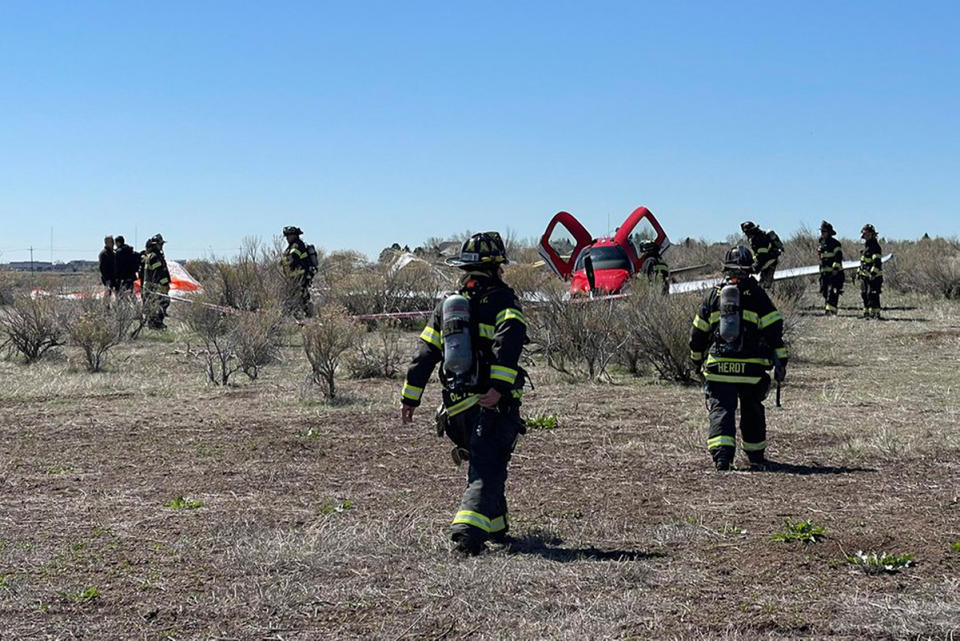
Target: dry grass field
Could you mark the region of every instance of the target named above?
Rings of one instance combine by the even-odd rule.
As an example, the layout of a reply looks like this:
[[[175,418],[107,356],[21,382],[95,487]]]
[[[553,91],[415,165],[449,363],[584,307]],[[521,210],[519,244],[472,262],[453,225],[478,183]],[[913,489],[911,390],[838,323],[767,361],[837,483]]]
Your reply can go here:
[[[960,303],[887,296],[887,321],[867,322],[853,318],[858,297],[851,287],[840,319],[818,317],[812,297],[783,395],[782,410],[768,402],[772,471],[716,473],[704,449],[705,413],[701,390],[622,376],[612,384],[571,384],[537,367],[525,414],[557,415],[557,428],[531,430],[517,448],[508,485],[514,541],[469,560],[452,555],[445,531],[459,500],[464,472],[452,466],[448,444],[434,437],[431,410],[440,396],[434,383],[413,426],[400,426],[397,416],[398,381],[342,381],[343,403],[327,405],[306,381],[309,367],[292,337],[282,363],[226,388],[212,386],[187,350],[177,322],[165,335],[147,331],[112,351],[109,372],[88,374],[69,347],[31,366],[0,359],[0,639],[368,639],[452,641],[458,639],[960,639]],[[867,573],[846,560],[859,551],[914,555],[912,565],[896,572]],[[788,518],[826,528],[817,542],[775,541]]]

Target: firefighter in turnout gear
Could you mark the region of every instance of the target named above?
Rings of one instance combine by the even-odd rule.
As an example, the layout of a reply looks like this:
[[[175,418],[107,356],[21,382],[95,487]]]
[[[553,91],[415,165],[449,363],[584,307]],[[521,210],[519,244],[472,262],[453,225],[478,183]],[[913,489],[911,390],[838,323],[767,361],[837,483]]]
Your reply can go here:
[[[818,247],[820,292],[825,299],[825,315],[838,315],[839,298],[843,291],[844,279],[843,264],[843,255],[841,243],[835,238],[836,232],[831,224],[822,220]]]
[[[161,234],[157,234],[146,241],[145,250],[142,254],[139,277],[140,277],[143,306],[148,326],[153,329],[161,330],[166,328],[164,321],[170,302],[169,296],[170,286],[170,274],[164,254],[163,249],[165,242]]]
[[[434,368],[439,364],[443,403],[437,414],[437,435],[447,434],[455,444],[453,454],[455,462],[469,460],[466,490],[452,524],[451,536],[458,551],[467,554],[479,554],[488,541],[505,542],[508,528],[505,488],[508,464],[519,436],[526,431],[519,410],[525,375],[518,363],[527,338],[525,318],[513,290],[502,281],[502,265],[507,262],[503,243],[497,232],[474,234],[463,244],[458,256],[445,261],[466,271],[457,294],[452,294],[439,304],[421,334],[417,351],[408,370],[401,395],[401,421],[410,424]]]
[[[776,381],[781,382],[785,377],[788,354],[782,338],[783,318],[766,293],[750,275],[754,264],[752,254],[746,247],[738,246],[729,250],[723,264],[725,279],[705,297],[699,313],[694,317],[690,340],[691,358],[703,372],[710,425],[707,444],[717,470],[729,470],[733,463],[736,447],[736,413],[738,400],[740,405],[740,430],[743,449],[751,465],[762,469],[765,461],[766,423],[763,403],[770,386],[769,369],[774,368]]]
[[[749,241],[755,258],[752,268],[753,272],[760,275],[760,284],[767,289],[772,285],[777,264],[783,249],[783,245],[776,233],[772,230],[766,232],[750,221],[746,221],[741,224],[741,229]]]
[[[650,282],[659,284],[664,295],[669,294],[669,278],[670,274],[668,265],[663,259],[660,251],[660,247],[656,242],[650,241],[644,241],[640,246],[640,258],[642,262],[642,269]]]
[[[298,226],[285,226],[282,232],[289,244],[283,255],[283,262],[285,273],[294,283],[297,289],[296,312],[305,316],[310,316],[310,293],[309,289],[314,275],[314,268],[309,255],[307,246],[300,237],[304,233]]]
[[[860,252],[860,265],[855,277],[860,280],[861,293],[863,304],[863,318],[881,319],[881,308],[880,297],[883,283],[882,262],[882,251],[877,239],[877,232],[872,224],[865,224],[861,231],[861,237],[864,241],[864,246]]]

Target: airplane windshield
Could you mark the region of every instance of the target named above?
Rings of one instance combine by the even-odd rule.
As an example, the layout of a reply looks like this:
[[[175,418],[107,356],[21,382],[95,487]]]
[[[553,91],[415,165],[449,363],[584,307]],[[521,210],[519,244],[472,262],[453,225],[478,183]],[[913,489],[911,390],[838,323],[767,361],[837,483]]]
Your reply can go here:
[[[614,246],[591,247],[583,251],[578,258],[574,269],[575,271],[584,269],[584,260],[587,255],[591,256],[593,264],[594,270],[607,269],[620,269],[630,271],[631,268],[629,260],[622,248],[614,245]]]

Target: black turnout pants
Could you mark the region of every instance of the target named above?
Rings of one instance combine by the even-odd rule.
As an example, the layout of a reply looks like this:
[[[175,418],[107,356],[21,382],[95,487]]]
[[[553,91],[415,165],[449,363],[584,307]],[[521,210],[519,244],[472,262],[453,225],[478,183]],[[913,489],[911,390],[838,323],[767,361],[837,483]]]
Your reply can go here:
[[[475,406],[450,419],[452,436],[457,433],[461,434],[469,450],[469,468],[467,478],[467,486],[452,525],[451,533],[454,538],[465,536],[481,541],[504,537],[509,529],[505,491],[508,464],[518,437],[524,430],[517,406],[501,410],[491,410]],[[453,438],[459,447],[465,444],[458,438]]]
[[[841,271],[839,274],[835,273],[824,273],[820,275],[820,291],[825,301],[825,311],[829,314],[838,314],[839,298],[843,291],[843,275]]]
[[[736,447],[736,411],[739,402],[740,410],[740,427],[743,450],[751,461],[763,461],[766,444],[766,423],[763,402],[769,389],[770,381],[769,377],[765,375],[758,384],[707,382],[705,386],[706,401],[709,417],[708,449],[715,460],[722,457],[732,462]]]
[[[881,278],[871,279],[872,280],[861,279],[861,294],[863,302],[864,311],[866,315],[874,315],[879,316],[881,308],[880,298],[883,280]]]

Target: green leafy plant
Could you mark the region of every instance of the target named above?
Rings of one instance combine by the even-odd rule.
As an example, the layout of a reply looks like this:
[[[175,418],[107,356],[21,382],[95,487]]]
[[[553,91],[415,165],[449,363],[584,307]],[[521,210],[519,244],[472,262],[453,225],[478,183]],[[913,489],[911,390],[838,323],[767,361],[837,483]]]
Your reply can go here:
[[[909,554],[894,554],[858,551],[855,554],[847,557],[847,562],[869,574],[893,573],[913,565],[913,555]]]
[[[555,414],[537,414],[536,416],[528,418],[525,421],[527,428],[541,430],[553,430],[559,427],[558,418]]]
[[[815,525],[812,520],[808,519],[804,521],[792,521],[787,518],[782,531],[773,535],[774,540],[783,542],[798,541],[806,543],[814,543],[824,536],[825,532],[825,528]]]
[[[9,575],[5,574],[0,574],[0,590],[10,590]]]
[[[203,502],[199,500],[191,500],[185,499],[183,495],[178,495],[167,504],[167,507],[173,509],[196,509],[203,506]]]
[[[89,602],[99,597],[101,593],[99,589],[94,585],[83,590],[73,591],[60,591],[58,594],[65,600],[75,602]]]
[[[956,542],[951,543],[951,547],[955,552],[960,552],[960,541]]]
[[[323,515],[329,515],[344,512],[355,507],[354,503],[348,500],[342,500],[325,499],[318,509],[318,512]]]

